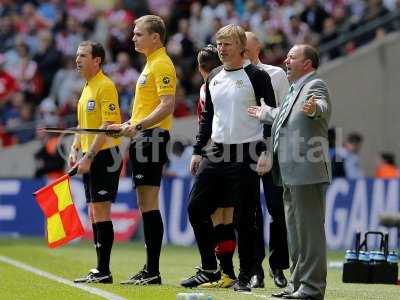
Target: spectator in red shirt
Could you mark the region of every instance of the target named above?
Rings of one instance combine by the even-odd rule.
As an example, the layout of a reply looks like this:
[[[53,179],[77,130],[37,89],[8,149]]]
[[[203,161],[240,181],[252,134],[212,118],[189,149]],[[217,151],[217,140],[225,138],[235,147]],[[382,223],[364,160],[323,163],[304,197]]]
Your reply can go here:
[[[93,6],[85,0],[76,0],[72,1],[69,1],[69,5],[67,5],[67,9],[68,13],[78,21],[81,23],[90,22],[94,21],[95,14],[95,10]]]
[[[20,83],[20,89],[24,92],[28,93],[33,96],[39,96],[42,90],[42,83],[40,79],[40,75],[38,72],[37,63],[33,61],[29,53],[28,46],[24,42],[20,42],[16,45],[16,49],[18,54],[18,60],[13,64],[9,67],[9,71],[14,78]]]
[[[175,118],[185,117],[190,115],[191,113],[186,100],[186,95],[184,89],[180,86],[178,86],[176,91],[175,100],[175,109],[173,114]]]
[[[4,55],[0,54],[0,108],[3,104],[3,103],[7,102],[10,95],[16,91],[17,91],[18,87],[17,83],[14,77],[9,74],[4,68],[5,59]]]

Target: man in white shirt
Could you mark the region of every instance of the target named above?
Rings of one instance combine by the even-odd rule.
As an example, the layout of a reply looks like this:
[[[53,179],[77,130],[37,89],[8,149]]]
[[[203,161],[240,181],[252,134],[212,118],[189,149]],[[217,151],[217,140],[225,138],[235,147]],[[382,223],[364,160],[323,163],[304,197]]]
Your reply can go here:
[[[261,68],[267,72],[271,78],[271,82],[274,90],[275,98],[277,107],[281,105],[284,99],[288,92],[289,88],[289,83],[285,72],[282,68],[275,66],[262,63],[259,58],[262,46],[260,42],[256,36],[253,32],[246,32],[246,36],[247,40],[246,45],[246,55],[250,62],[255,65]]]
[[[196,175],[190,195],[188,210],[189,219],[195,235],[201,258],[201,265],[195,275],[181,282],[182,286],[191,288],[196,287],[204,283],[216,281],[221,277],[214,251],[214,243],[210,235],[213,231],[213,226],[210,215],[218,208],[220,199],[229,199],[234,207],[236,224],[238,234],[238,247],[240,266],[238,280],[233,287],[235,291],[245,292],[250,290],[249,285],[255,260],[253,247],[255,236],[255,212],[259,196],[259,175],[263,175],[266,171],[262,165],[266,155],[261,153],[267,147],[263,142],[264,126],[257,119],[253,119],[245,113],[248,108],[263,103],[269,106],[275,106],[275,97],[269,75],[264,71],[253,65],[243,66],[246,41],[245,31],[239,26],[231,24],[220,29],[216,35],[218,53],[223,65],[212,70],[207,79],[204,109],[202,113],[190,168],[192,173]],[[211,138],[210,146],[204,149]]]
[[[270,267],[269,272],[276,285],[281,288],[285,287],[287,283],[283,270],[289,268],[289,257],[287,241],[287,234],[282,196],[283,194],[283,188],[274,184],[271,173],[270,172],[262,176],[266,205],[271,218],[269,236],[269,265]],[[282,68],[260,63],[259,56],[261,49],[261,44],[253,32],[246,32],[246,55],[252,64],[257,66],[264,70],[270,75],[276,102],[276,107],[281,105],[289,89],[289,83],[286,74]],[[251,286],[255,288],[264,288],[264,272],[262,267],[262,263],[265,256],[263,222],[262,212],[260,202],[258,202],[256,225],[257,234],[256,237],[255,251],[256,263],[254,267],[254,274],[251,281]],[[267,135],[270,136],[270,130]]]

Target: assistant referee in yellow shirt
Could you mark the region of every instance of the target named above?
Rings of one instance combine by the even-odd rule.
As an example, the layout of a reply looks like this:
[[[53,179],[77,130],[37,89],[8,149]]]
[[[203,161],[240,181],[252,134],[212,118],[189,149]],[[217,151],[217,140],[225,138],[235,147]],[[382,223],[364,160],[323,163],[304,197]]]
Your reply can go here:
[[[103,134],[76,134],[70,151],[69,162],[70,167],[78,167],[78,173],[83,174],[83,180],[88,208],[89,218],[92,224],[94,240],[97,256],[97,267],[91,270],[86,277],[78,278],[74,282],[112,283],[113,279],[109,268],[110,256],[114,238],[113,225],[111,219],[111,203],[115,201],[117,192],[121,167],[121,158],[118,147],[120,140],[107,137]],[[89,41],[85,41],[80,44],[77,51],[76,60],[77,70],[86,81],[77,106],[78,124],[79,128],[104,128],[111,124],[121,122],[120,110],[118,102],[118,93],[112,80],[103,74],[102,65],[105,59],[105,51],[101,44]],[[84,156],[78,161],[77,157],[81,149]]]
[[[175,68],[164,47],[166,31],[164,23],[160,17],[152,15],[148,15],[138,18],[135,22],[133,41],[136,51],[145,55],[147,59],[146,64],[136,84],[135,97],[131,119],[123,124],[107,126],[113,129],[122,129],[121,135],[133,138],[130,148],[130,156],[133,172],[133,182],[137,192],[138,205],[142,214],[147,257],[147,261],[143,269],[136,274],[129,277],[123,284],[147,285],[152,284],[161,284],[161,279],[159,271],[159,260],[163,236],[163,225],[158,203],[158,198],[163,166],[167,159],[166,147],[170,137],[169,132],[172,126],[172,115],[175,103],[176,77]]]

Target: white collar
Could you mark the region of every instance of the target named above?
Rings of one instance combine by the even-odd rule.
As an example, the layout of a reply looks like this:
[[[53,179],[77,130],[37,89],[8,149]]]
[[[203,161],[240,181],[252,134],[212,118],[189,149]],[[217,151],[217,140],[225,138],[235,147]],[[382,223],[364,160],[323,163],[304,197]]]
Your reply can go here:
[[[294,85],[294,90],[296,90],[300,88],[305,80],[310,77],[316,73],[317,72],[313,71],[304,75],[292,84]]]

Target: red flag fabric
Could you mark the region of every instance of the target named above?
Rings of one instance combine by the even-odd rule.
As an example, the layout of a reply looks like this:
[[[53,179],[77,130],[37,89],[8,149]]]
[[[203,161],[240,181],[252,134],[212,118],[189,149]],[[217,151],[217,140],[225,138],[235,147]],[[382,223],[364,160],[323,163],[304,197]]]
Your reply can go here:
[[[46,218],[47,228],[47,237],[48,245],[51,249],[65,244],[74,239],[83,235],[84,234],[84,230],[73,202],[72,199],[69,183],[69,176],[68,174],[61,177],[54,182],[33,193],[38,204],[42,210]]]

